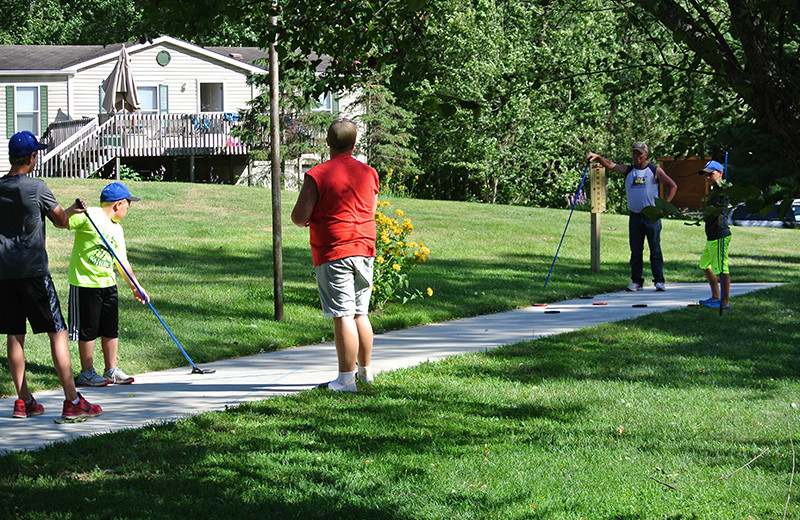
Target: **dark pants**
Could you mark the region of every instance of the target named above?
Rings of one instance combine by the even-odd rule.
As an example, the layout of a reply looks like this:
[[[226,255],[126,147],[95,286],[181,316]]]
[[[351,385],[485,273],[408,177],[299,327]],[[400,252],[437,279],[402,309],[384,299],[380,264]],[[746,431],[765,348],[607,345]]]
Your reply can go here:
[[[650,265],[654,283],[664,282],[663,267],[663,258],[660,244],[661,222],[660,218],[652,223],[647,216],[640,213],[630,213],[629,224],[629,239],[631,254],[630,261],[632,282],[640,284],[644,284],[643,271],[643,251],[645,238],[647,239],[650,255]]]

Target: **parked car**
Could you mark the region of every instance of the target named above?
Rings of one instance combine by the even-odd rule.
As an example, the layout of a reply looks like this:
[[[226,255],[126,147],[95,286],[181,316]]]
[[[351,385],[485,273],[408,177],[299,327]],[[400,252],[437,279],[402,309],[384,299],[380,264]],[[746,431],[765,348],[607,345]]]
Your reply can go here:
[[[785,216],[781,219],[778,215],[778,209],[781,203],[777,203],[769,213],[765,216],[754,214],[747,212],[744,204],[740,204],[735,207],[731,213],[729,219],[729,224],[740,226],[748,226],[783,228],[800,228],[800,199],[794,199],[792,204]]]

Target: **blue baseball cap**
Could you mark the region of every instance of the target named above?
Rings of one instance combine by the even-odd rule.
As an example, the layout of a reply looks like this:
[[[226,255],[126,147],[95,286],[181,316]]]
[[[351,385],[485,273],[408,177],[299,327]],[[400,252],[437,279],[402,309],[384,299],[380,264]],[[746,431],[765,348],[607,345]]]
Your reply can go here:
[[[723,171],[724,169],[722,165],[718,162],[713,160],[708,162],[700,172],[697,173],[704,174],[713,173],[716,171]]]
[[[32,132],[28,131],[22,131],[13,135],[9,141],[9,157],[12,158],[21,157],[46,149],[49,145],[42,143],[40,143]]]
[[[138,201],[142,199],[133,196],[124,184],[118,182],[114,182],[109,184],[102,190],[100,200],[101,202],[113,202],[125,199],[132,201]]]

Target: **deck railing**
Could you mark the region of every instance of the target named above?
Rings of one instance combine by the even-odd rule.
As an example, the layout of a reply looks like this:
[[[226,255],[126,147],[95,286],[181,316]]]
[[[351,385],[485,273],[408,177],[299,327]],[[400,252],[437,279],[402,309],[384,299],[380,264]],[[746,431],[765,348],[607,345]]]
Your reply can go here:
[[[249,149],[231,132],[237,122],[237,116],[233,114],[215,113],[187,114],[147,114],[133,113],[115,115],[99,126],[96,118],[77,129],[77,131],[41,157],[37,167],[37,174],[46,177],[88,177],[117,157],[206,156],[223,155],[246,155]]]

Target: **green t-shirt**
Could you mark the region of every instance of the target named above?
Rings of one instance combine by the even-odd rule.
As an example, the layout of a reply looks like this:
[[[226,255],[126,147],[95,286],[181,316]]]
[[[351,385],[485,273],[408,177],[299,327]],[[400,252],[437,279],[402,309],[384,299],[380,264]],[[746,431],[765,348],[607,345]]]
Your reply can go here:
[[[69,218],[69,229],[75,231],[75,236],[69,268],[69,283],[74,286],[93,288],[104,288],[116,285],[115,268],[115,260],[94,228],[85,213],[76,213]],[[100,207],[88,207],[87,213],[111,246],[119,259],[127,264],[126,248],[122,226],[111,221]]]

